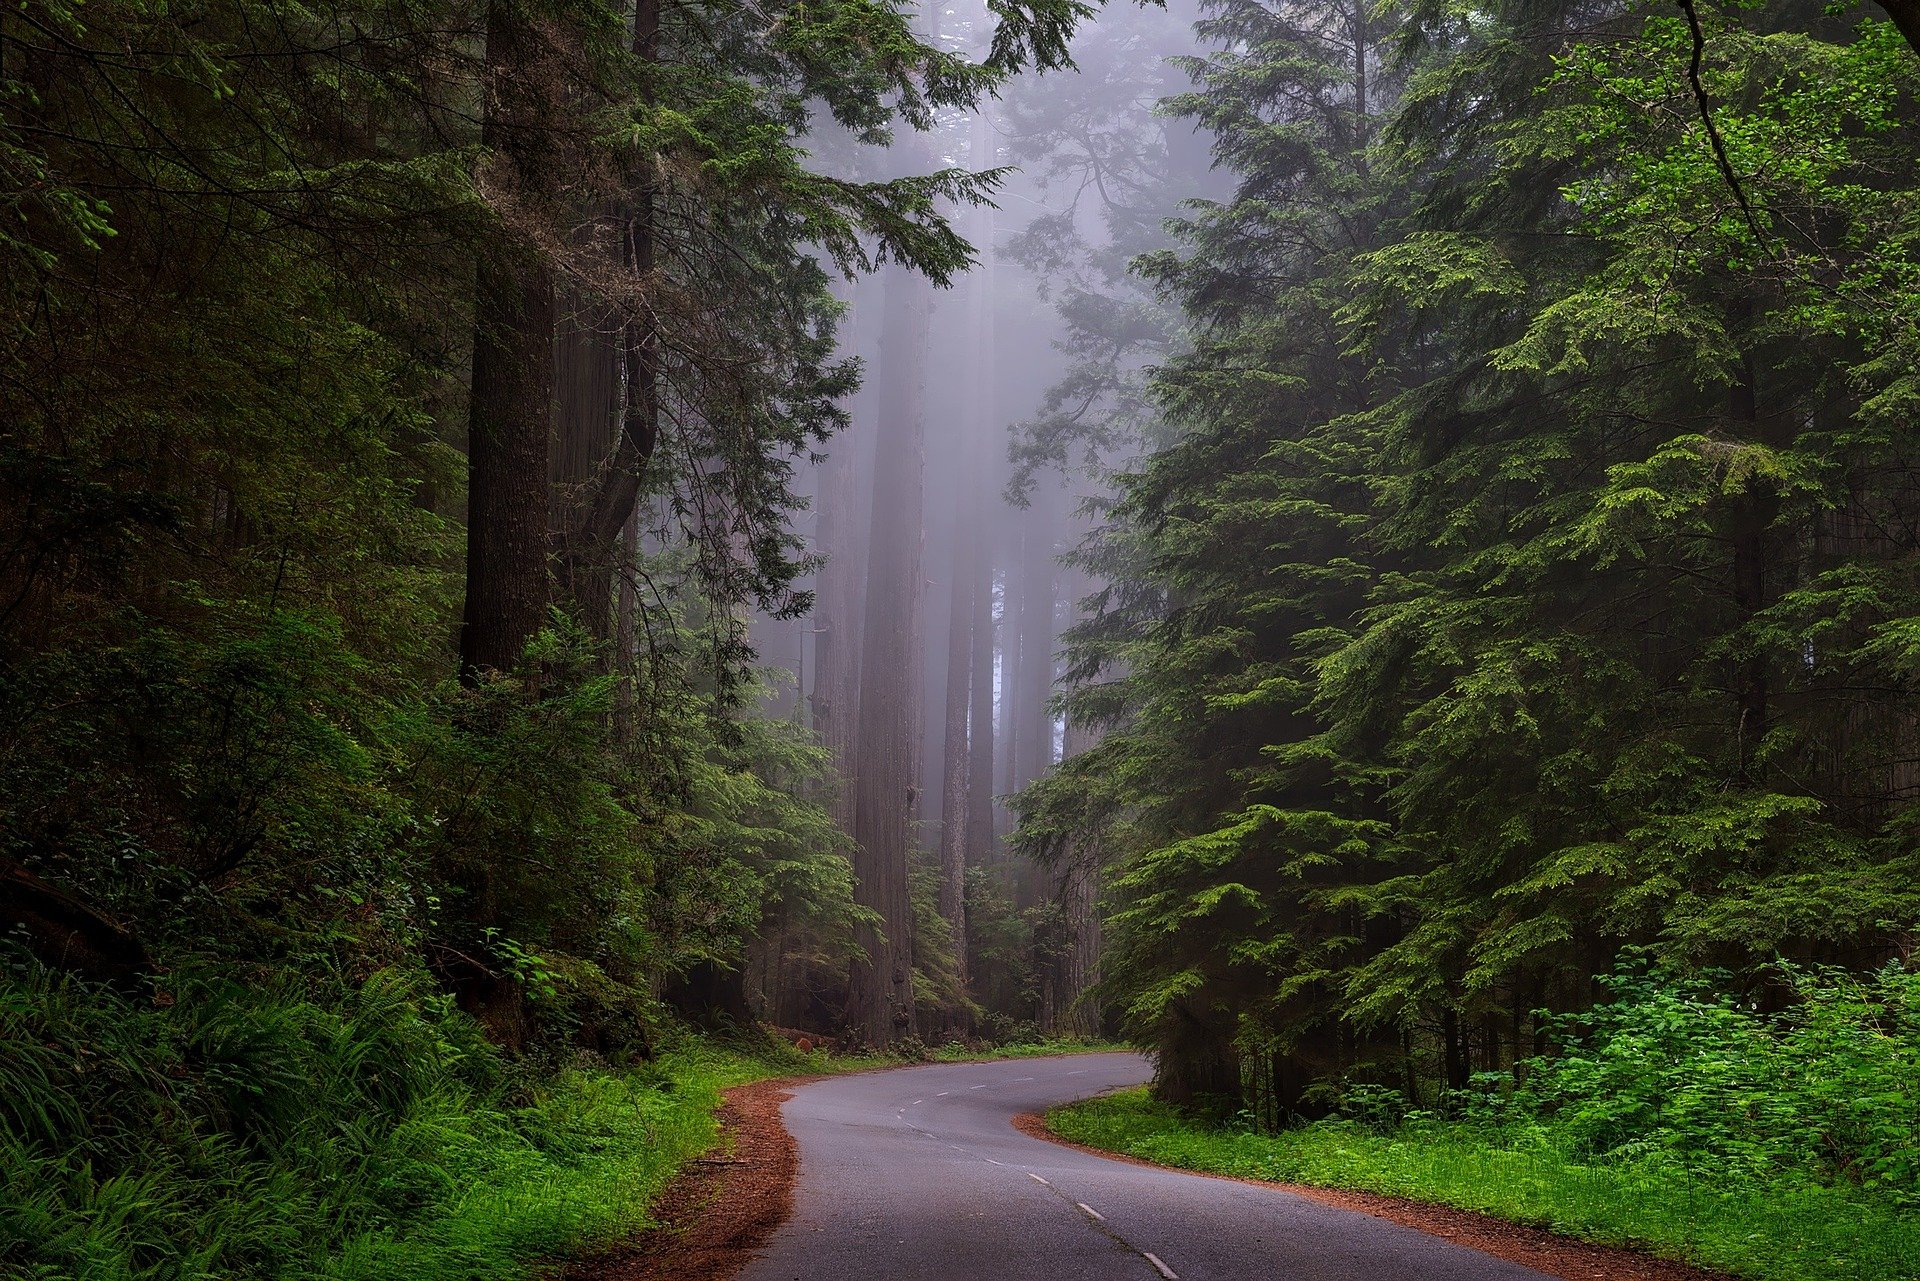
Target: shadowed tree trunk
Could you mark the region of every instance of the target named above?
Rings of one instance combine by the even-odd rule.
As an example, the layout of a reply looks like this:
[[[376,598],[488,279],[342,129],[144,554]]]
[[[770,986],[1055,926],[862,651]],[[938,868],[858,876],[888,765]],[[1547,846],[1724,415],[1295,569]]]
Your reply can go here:
[[[970,599],[972,617],[967,804],[967,861],[970,866],[986,866],[992,859],[994,840],[994,696],[995,628],[993,613],[993,566],[985,527],[975,524],[977,553]]]
[[[1062,961],[1058,1000],[1061,1029],[1075,1036],[1090,1037],[1099,1032],[1099,1012],[1087,998],[1089,989],[1098,980],[1101,928],[1097,907],[1101,862],[1097,846],[1088,841],[1076,841],[1066,850],[1061,894],[1068,938]],[[1070,718],[1066,726],[1063,759],[1070,758],[1092,747],[1098,736],[1077,720]],[[1074,576],[1069,580],[1077,583],[1076,596],[1085,592],[1085,581]]]
[[[1054,722],[1046,706],[1052,691],[1056,632],[1055,553],[1054,536],[1058,498],[1038,493],[1027,515],[1022,549],[1019,684],[1015,707],[1018,774],[1012,781],[1016,790],[1039,777],[1052,764],[1054,747]]]
[[[998,583],[1000,654],[998,677],[998,757],[995,764],[1001,780],[998,792],[1005,797],[1018,790],[1021,757],[1027,746],[1017,736],[1021,720],[1018,704],[1021,691],[1024,687],[1022,642],[1024,638],[1023,613],[1026,601],[1018,585],[1025,535],[1023,526],[1016,525],[1005,539]],[[1007,824],[1010,817],[1004,804],[996,805],[996,826]]]
[[[942,761],[943,787],[940,856],[939,910],[952,930],[957,974],[963,987],[967,981],[967,933],[964,892],[969,838],[969,718],[975,620],[972,595],[975,586],[979,536],[971,517],[967,475],[955,490],[955,530],[952,553]]]
[[[879,358],[881,384],[873,480],[874,505],[869,530],[867,587],[861,645],[854,815],[856,900],[879,915],[882,929],[861,931],[866,958],[855,963],[851,977],[849,1017],[871,1045],[887,1045],[912,1025],[913,1007],[908,860],[914,809],[919,720],[915,710],[923,666],[918,644],[922,585],[924,421],[923,394],[932,287],[915,275],[895,271],[887,285]]]
[[[619,430],[574,507],[572,524],[566,535],[565,569],[588,628],[603,640],[612,639],[611,574],[621,540],[635,514],[646,472],[659,438],[659,342],[650,308],[656,260],[654,176],[644,157],[632,180],[631,204],[620,227],[620,256],[634,294],[625,301],[626,317],[619,330],[619,366],[624,395]],[[658,54],[660,0],[635,0],[632,50],[639,59],[650,63]]]
[[[550,536],[559,549],[567,577],[566,588],[580,622],[595,636],[611,639],[615,631],[614,598],[615,547],[595,560],[570,547],[571,532],[583,515],[583,503],[591,501],[598,472],[615,444],[621,410],[620,352],[614,317],[578,291],[566,288],[560,292],[561,307],[555,335],[555,427],[550,457]]]
[[[489,154],[484,173],[509,229],[478,263],[468,446],[468,536],[461,650],[462,677],[472,681],[481,671],[510,671],[519,663],[527,642],[544,623],[548,600],[546,475],[553,392],[554,286],[552,266],[524,235],[513,234],[513,222],[547,216],[550,170],[543,140],[553,107],[540,67],[541,35],[514,6],[496,2],[489,10],[485,54],[486,112],[482,141]]]
[[[864,574],[857,529],[858,449],[853,428],[831,440],[818,482],[815,549],[827,557],[817,576],[814,612],[814,669],[808,698],[814,727],[829,751],[843,785],[831,808],[837,827],[851,834],[856,783],[854,750],[858,711],[860,585]]]

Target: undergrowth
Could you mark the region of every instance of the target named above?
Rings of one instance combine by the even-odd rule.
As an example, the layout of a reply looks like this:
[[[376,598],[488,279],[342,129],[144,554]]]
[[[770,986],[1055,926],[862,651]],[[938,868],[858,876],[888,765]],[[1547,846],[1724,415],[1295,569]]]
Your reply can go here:
[[[963,1062],[986,1058],[995,1059],[1020,1059],[1072,1054],[1128,1051],[1133,1048],[1123,1044],[1097,1039],[1085,1039],[1069,1037],[1045,1037],[1029,1040],[1016,1040],[995,1044],[983,1050],[952,1041],[932,1050],[931,1059],[940,1062]]]
[[[476,1281],[524,1276],[539,1259],[580,1250],[643,1226],[649,1203],[679,1166],[714,1142],[719,1091],[732,1084],[810,1065],[782,1050],[729,1051],[691,1040],[646,1065],[620,1072],[589,1064],[518,1066],[507,1061],[422,977],[386,971],[357,982],[306,983],[199,972],[171,975],[166,990],[135,999],[23,964],[0,971],[0,1275],[56,1281],[194,1281],[205,1279]]]
[[[1337,1090],[1341,1117],[1274,1133],[1259,1132],[1244,1115],[1236,1125],[1208,1125],[1134,1092],[1080,1104],[1051,1113],[1050,1122],[1065,1138],[1171,1165],[1247,1177],[1362,1190],[1448,1204],[1607,1243],[1636,1246],[1759,1281],[1896,1281],[1920,1277],[1920,974],[1894,965],[1872,976],[1780,967],[1780,988],[1791,996],[1771,1009],[1708,976],[1683,980],[1629,966],[1605,981],[1614,999],[1555,1022],[1556,1051],[1448,1093],[1434,1110],[1410,1109],[1398,1090],[1354,1082]]]
[[[1555,1150],[1503,1147],[1472,1126],[1441,1124],[1381,1136],[1351,1123],[1324,1123],[1271,1135],[1195,1123],[1136,1089],[1049,1112],[1049,1125],[1064,1138],[1166,1165],[1241,1177],[1380,1193],[1476,1211],[1602,1243],[1636,1247],[1759,1281],[1893,1281],[1920,1276],[1920,1219],[1840,1189],[1802,1182],[1767,1185],[1716,1183],[1649,1164],[1582,1162]]]

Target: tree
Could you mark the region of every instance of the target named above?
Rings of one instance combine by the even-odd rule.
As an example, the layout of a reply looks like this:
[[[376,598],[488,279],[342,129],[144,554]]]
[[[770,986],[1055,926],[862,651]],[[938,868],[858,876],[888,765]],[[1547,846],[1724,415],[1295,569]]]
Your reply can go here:
[[[881,335],[882,377],[878,405],[865,612],[861,648],[859,720],[855,738],[854,827],[857,901],[878,915],[878,928],[862,932],[866,957],[854,964],[849,1015],[871,1044],[884,1047],[912,1026],[915,1007],[908,860],[917,795],[918,717],[913,705],[920,697],[924,432],[924,385],[931,300],[926,282],[900,271],[889,277]]]

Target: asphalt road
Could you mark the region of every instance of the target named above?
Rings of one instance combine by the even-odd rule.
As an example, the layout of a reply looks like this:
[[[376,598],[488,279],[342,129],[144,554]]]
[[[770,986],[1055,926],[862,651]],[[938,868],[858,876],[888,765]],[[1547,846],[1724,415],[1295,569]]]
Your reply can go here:
[[[1113,1161],[1026,1136],[1012,1128],[1012,1117],[1148,1079],[1148,1062],[1132,1054],[1101,1054],[979,1064],[939,1065],[830,1079],[799,1088],[782,1112],[801,1156],[793,1215],[741,1276],[741,1281],[1260,1281],[1547,1281],[1542,1274],[1364,1214],[1334,1209],[1279,1190]]]

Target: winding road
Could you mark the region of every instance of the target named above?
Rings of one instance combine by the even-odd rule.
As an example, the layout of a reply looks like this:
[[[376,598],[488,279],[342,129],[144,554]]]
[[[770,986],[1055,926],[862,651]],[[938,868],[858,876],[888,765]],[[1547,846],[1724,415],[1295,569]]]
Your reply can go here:
[[[931,1066],[829,1079],[801,1087],[784,1106],[783,1119],[799,1145],[800,1168],[793,1213],[768,1246],[741,1274],[742,1281],[1376,1281],[1550,1281],[1542,1274],[1368,1215],[1328,1207],[1278,1189],[1119,1162],[1029,1137],[1013,1128],[1013,1117],[1148,1079],[1148,1061],[1133,1054],[1098,1054],[988,1063]]]

